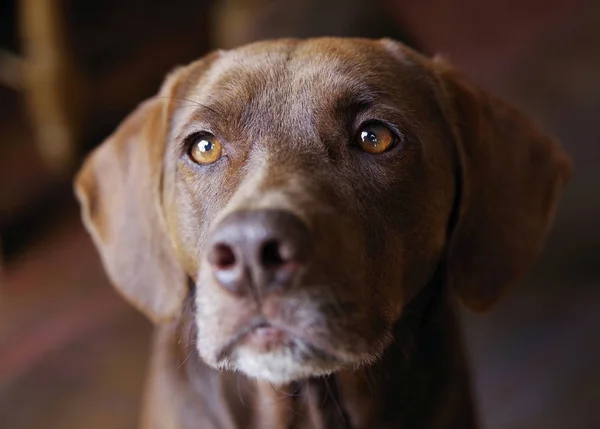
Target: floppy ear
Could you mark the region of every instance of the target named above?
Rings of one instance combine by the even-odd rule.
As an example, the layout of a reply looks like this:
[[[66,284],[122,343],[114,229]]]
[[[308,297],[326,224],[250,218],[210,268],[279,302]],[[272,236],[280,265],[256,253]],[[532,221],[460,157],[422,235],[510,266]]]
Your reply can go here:
[[[559,194],[570,177],[571,162],[558,144],[512,107],[477,88],[466,83],[464,78],[439,59],[434,59],[431,63],[441,89],[441,103],[453,135],[459,168],[457,220],[450,239],[447,262],[449,279],[462,301],[472,310],[485,311],[497,301],[504,291],[521,278],[539,256],[544,239],[552,222]]]
[[[91,235],[98,250],[109,277],[118,290],[135,306],[155,322],[165,321],[177,315],[180,311],[187,292],[186,277],[178,261],[167,231],[161,205],[161,179],[171,100],[170,96],[178,80],[176,71],[167,78],[159,95],[144,102],[124,120],[117,130],[90,155],[76,177],[75,191],[81,205],[84,224]]]

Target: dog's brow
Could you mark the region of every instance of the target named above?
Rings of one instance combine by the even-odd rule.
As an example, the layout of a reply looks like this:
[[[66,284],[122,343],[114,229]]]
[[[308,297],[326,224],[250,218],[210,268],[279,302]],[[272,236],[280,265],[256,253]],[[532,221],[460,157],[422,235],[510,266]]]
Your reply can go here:
[[[213,123],[217,122],[221,119],[226,116],[220,112],[216,106],[210,106],[197,102],[193,102],[193,105],[195,108],[193,112],[189,117],[185,125],[188,126],[195,123],[200,122],[204,122]],[[190,105],[186,106],[190,108]]]
[[[195,107],[194,116],[198,115],[202,115],[203,117],[210,116],[216,117],[221,116],[218,106],[211,106],[204,104],[192,99],[181,97],[163,97],[166,98],[170,98],[178,102],[176,109],[177,110],[184,108]]]
[[[335,98],[334,105],[334,109],[345,112],[349,110],[366,109],[378,104],[388,102],[389,104],[390,95],[388,92],[380,88],[375,85],[364,82],[352,82],[351,86],[343,85],[346,87],[338,89],[338,93]]]

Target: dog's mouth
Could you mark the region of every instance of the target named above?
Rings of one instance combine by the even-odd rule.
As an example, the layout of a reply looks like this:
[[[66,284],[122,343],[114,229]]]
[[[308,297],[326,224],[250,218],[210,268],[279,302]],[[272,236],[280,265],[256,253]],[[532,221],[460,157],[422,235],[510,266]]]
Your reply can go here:
[[[226,340],[211,350],[205,338],[199,337],[197,348],[200,354],[209,365],[218,370],[239,372],[251,378],[277,384],[284,384],[309,378],[324,376],[345,369],[355,369],[376,362],[390,343],[391,335],[384,325],[371,332],[359,329],[360,324],[347,325],[343,328],[331,320],[331,326],[327,323],[329,319],[324,315],[314,316],[307,322],[306,315],[292,311],[288,305],[286,312],[269,311],[269,304],[258,314],[254,311],[243,314],[241,309],[236,322],[230,326],[229,333]],[[221,332],[222,336],[227,326],[223,326]]]
[[[244,348],[258,355],[277,352],[283,350],[290,352],[300,360],[326,361],[332,363],[343,364],[343,359],[339,357],[335,350],[323,340],[309,337],[306,333],[284,323],[271,321],[260,318],[248,324],[248,326],[238,331],[219,351],[217,360],[221,364],[229,360],[238,348]]]
[[[301,330],[276,321],[268,321],[259,319],[249,324],[232,337],[218,353],[216,367],[220,369],[239,371],[250,377],[278,384],[284,384],[302,379],[326,375],[336,371],[345,366],[345,361],[337,351],[328,342],[309,335]]]

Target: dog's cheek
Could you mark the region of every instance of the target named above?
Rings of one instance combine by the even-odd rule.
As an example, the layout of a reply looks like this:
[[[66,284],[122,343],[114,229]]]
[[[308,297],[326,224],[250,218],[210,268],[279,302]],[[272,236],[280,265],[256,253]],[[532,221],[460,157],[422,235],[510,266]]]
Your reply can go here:
[[[227,326],[228,320],[224,320],[223,315],[222,301],[211,287],[209,283],[209,276],[200,269],[195,288],[195,322],[197,326],[197,331],[196,346],[201,357],[211,366],[215,366],[219,347],[223,344],[226,337]]]
[[[405,275],[406,271],[406,254],[410,251],[406,247],[405,239],[400,235],[392,231],[387,230],[386,235],[384,248],[372,263],[372,268],[374,271],[373,292],[376,307],[386,321],[392,324],[398,319],[404,305],[410,295],[410,285],[406,283]]]
[[[199,267],[206,236],[221,203],[217,198],[218,193],[212,191],[209,180],[204,180],[195,173],[184,170],[177,173],[172,194],[171,200],[165,203],[169,230],[181,261],[187,273],[194,279]]]
[[[396,165],[390,165],[386,175],[395,178],[379,193],[374,193],[368,203],[377,208],[376,219],[371,225],[372,231],[368,234],[383,242],[372,245],[382,250],[382,255],[379,259],[385,273],[385,283],[394,285],[393,290],[384,289],[390,294],[386,297],[394,306],[392,312],[397,318],[403,308],[429,281],[437,268],[445,246],[449,218],[452,211],[454,196],[452,169],[447,156],[436,144],[443,143],[432,134],[427,151],[418,152],[407,158],[407,162]]]
[[[389,255],[389,235],[382,222],[380,214],[369,204],[362,206],[366,201],[358,195],[354,187],[349,185],[343,186],[338,177],[338,181],[328,181],[339,185],[325,193],[327,186],[321,186],[319,195],[323,197],[317,206],[328,208],[319,216],[313,216],[315,228],[315,237],[319,238],[315,251],[313,272],[317,274],[317,284],[327,285],[320,301],[329,304],[324,311],[332,341],[341,349],[353,350],[358,353],[371,349],[389,329],[402,296],[401,291],[396,286],[401,275],[401,267]]]
[[[412,198],[414,204],[413,215],[410,220],[410,233],[404,234],[404,241],[407,251],[403,259],[406,269],[404,273],[404,282],[407,288],[407,298],[411,298],[430,281],[438,268],[444,253],[449,229],[454,200],[454,193],[452,172],[444,157],[439,156],[427,162],[428,168],[424,168],[422,177],[419,181]]]
[[[217,356],[221,335],[221,329],[218,322],[218,318],[214,311],[214,306],[210,306],[210,300],[205,299],[202,294],[196,293],[196,310],[195,314],[196,332],[196,347],[201,358],[208,364],[214,367],[217,363]]]
[[[195,319],[197,327],[197,336],[196,343],[199,354],[209,365],[216,366],[218,355],[222,349],[233,337],[237,333],[246,326],[242,324],[248,322],[257,311],[256,305],[249,301],[235,298],[218,286],[212,277],[209,270],[203,269],[201,264],[196,285],[195,300]]]

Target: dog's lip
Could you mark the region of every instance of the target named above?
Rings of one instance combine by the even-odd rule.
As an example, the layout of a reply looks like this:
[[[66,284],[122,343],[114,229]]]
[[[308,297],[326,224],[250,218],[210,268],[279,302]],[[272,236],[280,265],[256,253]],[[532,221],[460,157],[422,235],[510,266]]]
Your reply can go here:
[[[314,350],[316,356],[321,359],[331,361],[341,362],[343,361],[332,348],[330,345],[322,341],[310,337],[304,332],[295,327],[279,321],[270,321],[262,317],[254,320],[234,334],[231,338],[220,350],[217,354],[217,360],[221,362],[229,357],[235,348],[237,346],[247,338],[254,333],[270,335],[279,335],[293,339],[302,341],[307,345]]]
[[[283,330],[268,323],[264,323],[257,326],[249,332],[240,340],[245,346],[249,346],[257,350],[262,352],[270,350],[275,347],[282,347],[289,343],[291,339],[290,334]]]

